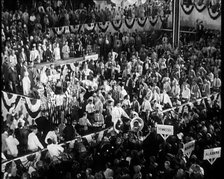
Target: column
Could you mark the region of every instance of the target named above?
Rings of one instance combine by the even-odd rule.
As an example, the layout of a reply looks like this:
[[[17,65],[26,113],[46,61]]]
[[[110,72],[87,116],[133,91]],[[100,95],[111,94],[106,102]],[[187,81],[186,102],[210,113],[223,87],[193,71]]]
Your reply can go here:
[[[173,0],[172,3],[172,33],[173,37],[172,42],[173,48],[175,48],[179,47],[180,30],[180,1],[182,0]]]

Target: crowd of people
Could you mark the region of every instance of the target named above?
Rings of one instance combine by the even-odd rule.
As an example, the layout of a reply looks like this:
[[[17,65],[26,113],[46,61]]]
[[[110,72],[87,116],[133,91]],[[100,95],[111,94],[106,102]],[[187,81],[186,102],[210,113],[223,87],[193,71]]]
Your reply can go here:
[[[13,112],[4,119],[2,135],[2,159],[7,160],[46,148],[47,150],[41,153],[38,162],[27,171],[22,166],[12,178],[109,178],[173,178],[178,179],[211,178],[216,168],[203,161],[203,150],[220,146],[221,136],[221,126],[220,107],[216,98],[213,103],[208,98],[198,103],[193,101],[203,97],[208,97],[214,93],[220,93],[221,85],[220,75],[221,69],[220,40],[220,31],[209,30],[198,32],[196,41],[191,41],[187,35],[182,35],[179,49],[173,49],[170,43],[169,35],[163,34],[162,38],[155,43],[151,32],[138,32],[132,33],[124,32],[95,34],[94,32],[68,35],[62,38],[58,37],[52,40],[43,29],[48,27],[45,14],[59,10],[60,8],[53,9],[53,5],[40,4],[37,9],[38,13],[25,14],[20,11],[13,13],[4,11],[2,35],[6,37],[3,41],[2,63],[3,91],[39,98],[43,95],[48,97],[49,89],[58,94],[62,94],[69,90],[69,103],[64,106],[59,106],[43,111],[40,117],[30,124],[22,113],[17,114]],[[82,56],[84,52],[88,54],[96,51],[100,59],[81,62],[75,62],[73,69],[64,70],[57,64],[37,70],[33,63],[49,62]],[[174,126],[175,135],[171,136],[165,141],[156,133],[156,124],[165,124]],[[93,139],[90,143],[80,136],[105,129],[112,126],[112,131],[100,141]],[[190,159],[183,155],[183,144],[196,139],[196,145]],[[131,121],[139,117],[144,122],[144,128],[136,132]],[[190,102],[181,113],[173,110],[164,114],[164,110]],[[60,143],[78,138],[72,145],[59,145]],[[62,22],[69,25],[70,21],[63,17]],[[5,177],[12,169],[6,167]],[[59,78],[52,78],[52,76],[59,76]],[[66,17],[66,12],[62,12]]]

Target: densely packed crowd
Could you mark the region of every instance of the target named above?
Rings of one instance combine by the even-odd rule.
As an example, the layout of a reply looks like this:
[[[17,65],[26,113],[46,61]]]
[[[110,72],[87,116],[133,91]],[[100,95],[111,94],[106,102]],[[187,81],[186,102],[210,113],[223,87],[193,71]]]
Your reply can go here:
[[[25,9],[21,8],[15,12],[4,9],[2,15],[2,49],[3,49],[1,54],[2,58],[3,80],[5,84],[4,90],[27,95],[23,91],[22,86],[23,86],[22,82],[25,75],[24,71],[27,71],[30,78],[32,78],[32,63],[50,62],[74,57],[80,57],[84,55],[98,52],[100,46],[106,46],[105,43],[114,44],[114,48],[119,48],[121,45],[121,40],[127,45],[130,38],[130,45],[137,43],[138,48],[140,47],[141,39],[145,40],[145,34],[141,38],[134,33],[119,34],[119,39],[113,38],[113,34],[108,34],[102,33],[98,34],[81,32],[76,34],[72,34],[61,37],[56,37],[58,36],[51,37],[50,32],[48,28],[51,27],[67,25],[76,21],[68,18],[74,17],[72,15],[68,15],[64,11],[69,11],[65,9],[63,10],[57,6],[64,4],[62,2],[55,5],[52,4],[48,1],[35,5],[38,7],[33,10]],[[62,16],[59,18],[54,19],[52,14]],[[110,16],[105,12],[105,18]],[[104,52],[105,49],[101,47],[101,52]],[[152,14],[143,14],[144,17]],[[124,15],[128,19],[130,15]],[[102,13],[104,13],[104,9],[101,9]],[[65,15],[69,20],[65,20]],[[120,13],[123,11],[119,10],[117,11]],[[98,17],[104,17],[102,14]],[[104,21],[102,18],[98,21]],[[106,10],[111,13],[113,11]],[[81,15],[86,19],[86,16]],[[107,56],[105,52],[104,57]],[[105,20],[111,20],[110,18]],[[62,11],[64,12],[57,12]]]
[[[60,110],[60,107],[56,107],[53,115],[57,110],[58,114],[56,121],[57,126],[53,126],[49,123],[52,119],[48,112],[43,112],[43,116],[36,120],[37,127],[29,124],[25,119],[23,114],[13,114],[8,116],[2,137],[3,146],[2,150],[8,159],[30,152],[36,151],[47,146],[51,157],[59,154],[64,150],[60,147],[56,147],[58,142],[71,140],[77,136],[89,133],[91,128],[101,129],[113,125],[116,132],[122,129],[126,133],[130,126],[128,121],[137,115],[141,117],[146,125],[151,128],[155,127],[155,123],[171,124],[175,125],[173,121],[177,122],[176,127],[180,137],[171,140],[171,143],[163,143],[155,149],[146,146],[145,151],[152,151],[143,154],[139,146],[132,149],[127,149],[127,152],[115,153],[117,161],[110,161],[110,165],[116,168],[111,169],[115,178],[119,178],[117,171],[124,167],[126,172],[122,173],[123,175],[140,177],[145,169],[142,161],[149,162],[151,167],[149,176],[165,177],[177,175],[185,176],[191,162],[186,160],[181,153],[181,146],[174,142],[182,141],[184,143],[195,139],[200,142],[196,148],[197,153],[193,155],[193,162],[202,165],[202,150],[211,147],[219,146],[220,142],[220,117],[218,112],[219,108],[216,103],[209,107],[209,101],[199,104],[194,108],[189,107],[189,112],[184,112],[179,115],[167,114],[163,114],[162,110],[203,97],[209,96],[212,92],[220,92],[221,82],[220,77],[220,44],[218,40],[219,36],[216,32],[210,31],[211,35],[206,34],[207,39],[202,37],[199,41],[194,43],[188,42],[178,50],[173,50],[169,44],[169,40],[165,35],[160,43],[153,47],[146,46],[142,41],[138,51],[137,44],[130,45],[130,41],[127,45],[123,44],[119,50],[113,50],[112,45],[100,50],[105,55],[99,54],[105,58],[99,60],[76,63],[72,75],[62,78],[62,81],[52,78],[51,74],[60,74],[60,70],[52,65],[48,72],[45,67],[36,76],[34,83],[40,88],[45,90],[50,85],[52,89],[59,90],[59,94],[64,92],[68,84],[72,84],[70,90],[71,103],[69,103],[69,110]],[[135,161],[133,165],[127,163],[120,167],[124,157],[130,158]],[[83,155],[89,160],[90,155],[85,154],[91,151],[86,149]],[[82,167],[77,174],[81,176],[86,174],[79,173],[84,171]],[[198,175],[204,174],[202,167],[199,166],[200,171]],[[138,158],[149,155],[146,161]],[[125,142],[125,135],[122,137],[117,133]],[[95,175],[103,175],[101,171]],[[91,167],[92,173],[97,172]],[[83,164],[79,160],[77,165]],[[116,146],[116,150],[122,150]],[[164,155],[171,152],[172,155]],[[163,168],[164,161],[166,168]],[[176,146],[176,150],[171,149]],[[152,131],[150,135],[155,134]],[[92,147],[97,151],[99,149]],[[201,161],[201,164],[195,161]],[[50,125],[52,129],[49,131]],[[147,129],[143,130],[147,133]],[[178,152],[178,156],[174,151]],[[161,152],[161,156],[157,156]]]
[[[2,54],[3,64],[2,63],[3,90],[14,93],[40,98],[42,93],[47,97],[49,87],[57,94],[62,94],[69,89],[69,105],[42,112],[42,116],[31,125],[23,114],[10,113],[5,121],[2,134],[2,155],[5,160],[14,158],[47,147],[47,152],[41,154],[40,159],[28,172],[22,169],[17,171],[17,177],[30,178],[41,178],[45,177],[68,178],[151,178],[210,178],[214,169],[205,162],[202,155],[204,149],[220,146],[221,135],[220,130],[221,126],[220,107],[215,99],[214,105],[208,99],[200,103],[194,103],[193,108],[190,104],[180,113],[174,111],[163,114],[163,110],[189,102],[194,101],[199,98],[208,96],[213,93],[220,92],[221,85],[220,74],[221,63],[220,48],[220,32],[210,30],[197,34],[197,41],[189,41],[188,37],[183,35],[180,49],[173,49],[170,44],[170,39],[166,33],[161,40],[155,43],[151,32],[145,32],[105,34],[85,33],[55,39],[51,39],[41,31],[49,26],[37,22],[42,22],[41,11],[52,11],[52,7],[46,8],[43,4],[43,8],[37,8],[39,12],[31,15],[22,15],[22,21],[18,20],[21,13],[3,13],[4,17],[2,34],[6,35],[2,44],[5,50]],[[99,54],[99,59],[75,63],[74,68],[63,74],[61,68],[56,64],[47,69],[45,67],[38,71],[33,65],[35,63],[54,61],[83,55],[83,49],[89,49],[88,44]],[[113,125],[114,130],[101,141],[93,141],[89,143],[79,137],[89,133],[104,129]],[[170,137],[165,141],[156,133],[155,128],[156,124],[166,124],[173,125],[175,129],[175,135]],[[145,124],[141,134],[130,131],[130,120],[138,116]],[[183,156],[183,144],[196,139],[195,150],[189,159]],[[77,140],[73,146],[60,146],[59,143],[77,138]],[[140,138],[149,134],[143,142]],[[69,24],[65,19],[61,21]],[[87,53],[91,54],[91,50]]]

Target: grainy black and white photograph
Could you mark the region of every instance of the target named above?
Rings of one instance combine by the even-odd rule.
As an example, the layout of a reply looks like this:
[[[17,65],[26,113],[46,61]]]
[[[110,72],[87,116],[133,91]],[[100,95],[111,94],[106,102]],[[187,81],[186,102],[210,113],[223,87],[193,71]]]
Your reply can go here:
[[[222,179],[223,167],[221,162],[223,153],[221,145],[222,141],[221,86],[221,0],[1,0],[1,179]]]

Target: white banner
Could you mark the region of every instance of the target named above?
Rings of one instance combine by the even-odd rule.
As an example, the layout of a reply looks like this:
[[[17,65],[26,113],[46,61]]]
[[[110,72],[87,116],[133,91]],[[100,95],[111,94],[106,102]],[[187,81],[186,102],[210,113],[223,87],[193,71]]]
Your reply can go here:
[[[211,165],[215,162],[216,159],[221,157],[221,147],[216,147],[218,148],[205,149],[204,151],[204,155],[203,159],[206,160],[208,160]]]
[[[194,140],[192,141],[191,141],[185,144],[184,145],[183,150],[184,148],[184,155],[186,155],[189,159],[190,157],[192,152],[195,148],[195,140]]]
[[[95,60],[93,61],[98,60],[98,56],[100,55],[96,54],[93,54],[95,55],[89,55],[85,56],[85,60]]]
[[[158,125],[157,123],[157,134],[160,134],[163,138],[165,140],[171,135],[173,135],[174,131],[173,130],[173,126],[169,125]]]

